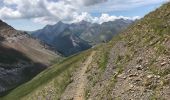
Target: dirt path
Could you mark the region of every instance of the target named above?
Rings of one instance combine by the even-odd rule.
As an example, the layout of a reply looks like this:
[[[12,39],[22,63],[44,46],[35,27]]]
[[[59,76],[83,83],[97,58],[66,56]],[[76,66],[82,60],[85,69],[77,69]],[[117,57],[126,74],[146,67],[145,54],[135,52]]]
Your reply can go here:
[[[92,61],[93,57],[93,56],[95,53],[95,52],[94,50],[88,58],[87,58],[83,64],[83,66],[79,69],[81,70],[79,70],[74,74],[73,79],[74,81],[69,85],[68,86],[65,91],[61,97],[61,100],[86,100],[84,99],[85,89],[84,91],[87,82],[86,75],[86,73],[85,73],[88,67]]]
[[[78,79],[79,83],[76,89],[76,92],[74,96],[74,100],[84,100],[84,97],[85,91],[84,91],[86,83],[86,78],[85,73],[88,67],[92,61],[93,57],[94,53],[95,54],[94,50],[89,57],[87,59],[84,64],[84,68],[83,66],[81,70],[80,71],[79,81]]]

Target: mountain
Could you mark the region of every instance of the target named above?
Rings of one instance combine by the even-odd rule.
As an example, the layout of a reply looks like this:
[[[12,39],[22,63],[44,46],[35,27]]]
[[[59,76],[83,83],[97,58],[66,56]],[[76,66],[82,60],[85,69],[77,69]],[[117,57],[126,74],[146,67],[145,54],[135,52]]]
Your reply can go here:
[[[106,22],[100,25],[100,24],[93,23],[95,24],[89,22],[83,21],[76,23],[70,24],[66,24],[62,22],[61,21],[54,25],[48,25],[41,29],[34,32],[32,32],[32,36],[33,36],[55,47],[55,49],[65,56],[68,56],[76,53],[87,49],[91,47],[96,44],[98,44],[102,42],[106,42],[112,39],[113,36],[126,28],[134,21],[128,20],[119,19],[112,22]]]
[[[81,53],[71,56],[56,64],[41,73],[32,80],[27,83],[22,85],[14,90],[6,96],[1,99],[3,100],[9,100],[13,99],[30,100],[45,99],[56,100],[60,99],[61,100],[83,100],[87,99],[94,100],[131,100],[129,99],[138,100],[169,100],[170,94],[170,56],[170,2],[165,4],[136,22],[127,29],[113,38],[110,42],[101,44],[95,47]]]
[[[117,34],[118,33],[119,33],[124,30],[130,25],[134,22],[131,20],[118,19],[114,21],[105,22],[100,25],[101,24],[93,24],[89,27],[82,33],[81,34],[80,36],[82,39],[87,41],[93,45],[98,44],[103,42],[107,42],[111,40],[113,36]]]
[[[43,70],[48,66],[50,65],[52,60],[59,57],[59,55],[50,50],[50,48],[45,43],[41,42],[37,39],[33,38],[28,34],[25,32],[18,31],[13,28],[4,22],[0,20],[0,95],[2,95],[6,92],[29,80]]]

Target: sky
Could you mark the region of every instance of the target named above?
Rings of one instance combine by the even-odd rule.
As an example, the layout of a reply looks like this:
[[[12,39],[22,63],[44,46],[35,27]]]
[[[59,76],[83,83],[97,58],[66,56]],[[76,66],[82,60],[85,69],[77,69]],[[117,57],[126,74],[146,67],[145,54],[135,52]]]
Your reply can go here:
[[[6,22],[10,25],[19,30],[32,31],[43,28],[45,25],[50,24],[52,25],[57,23],[58,21],[62,21],[66,23],[74,23],[79,22],[83,20],[88,21],[93,23],[97,23],[101,24],[101,23],[109,21],[113,21],[116,19],[120,19],[120,18],[133,20],[141,18],[145,15],[159,7],[164,3],[168,1],[169,0],[0,0],[0,19]]]

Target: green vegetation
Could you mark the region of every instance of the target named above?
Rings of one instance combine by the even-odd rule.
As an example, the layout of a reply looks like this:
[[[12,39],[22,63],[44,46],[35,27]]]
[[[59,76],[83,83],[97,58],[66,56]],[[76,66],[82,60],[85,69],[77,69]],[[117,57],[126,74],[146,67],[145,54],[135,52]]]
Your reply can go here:
[[[25,84],[22,85],[10,92],[8,95],[1,99],[4,100],[17,100],[26,96],[27,95],[28,95],[40,87],[42,88],[44,86],[52,81],[55,81],[55,85],[54,85],[57,91],[57,94],[55,95],[60,96],[63,91],[67,85],[68,84],[71,82],[70,77],[71,79],[71,74],[78,66],[75,64],[80,63],[84,60],[82,59],[84,59],[88,56],[89,52],[92,52],[89,50],[79,54],[75,55],[65,59],[59,63],[52,66],[46,70],[41,73],[30,81]],[[60,97],[55,97],[58,98]]]
[[[107,65],[108,61],[109,51],[103,50],[102,51],[100,55],[101,55],[99,58],[98,65],[99,63],[99,68],[104,71]],[[104,49],[104,48],[103,47],[103,49]]]
[[[162,54],[167,54],[168,53],[167,48],[163,45],[158,45],[157,48],[157,52],[159,55]]]
[[[166,68],[162,70],[161,69],[161,68],[155,65],[156,66],[153,65],[149,67],[151,72],[153,72],[153,74],[158,75],[162,77],[166,76],[166,75],[170,74],[170,68]]]
[[[107,68],[107,62],[108,64],[109,57],[111,46],[107,44],[109,43],[104,43],[102,44],[101,44],[95,47],[95,48],[93,49],[97,51],[94,57],[96,59],[93,59],[93,63],[97,63],[98,66],[101,71],[105,71],[106,66]]]

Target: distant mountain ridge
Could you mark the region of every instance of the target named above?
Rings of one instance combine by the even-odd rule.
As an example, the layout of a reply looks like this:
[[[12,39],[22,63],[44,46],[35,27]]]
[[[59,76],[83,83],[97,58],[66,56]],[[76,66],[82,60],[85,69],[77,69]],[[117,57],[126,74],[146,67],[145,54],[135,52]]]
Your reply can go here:
[[[55,49],[61,53],[66,56],[72,55],[73,54],[87,49],[91,47],[96,44],[103,42],[106,42],[112,39],[113,36],[118,33],[127,28],[133,21],[131,20],[118,19],[118,20],[107,22],[101,23],[103,24],[92,23],[85,21],[84,20],[80,22],[76,23],[68,24],[61,22],[61,21],[54,25],[48,25],[46,26],[42,29],[32,32],[32,36],[37,38],[55,47]]]

